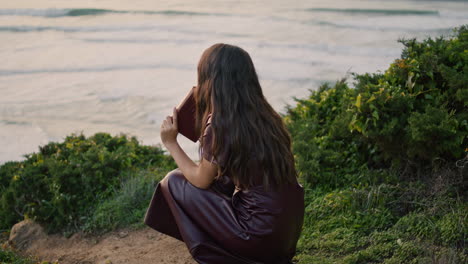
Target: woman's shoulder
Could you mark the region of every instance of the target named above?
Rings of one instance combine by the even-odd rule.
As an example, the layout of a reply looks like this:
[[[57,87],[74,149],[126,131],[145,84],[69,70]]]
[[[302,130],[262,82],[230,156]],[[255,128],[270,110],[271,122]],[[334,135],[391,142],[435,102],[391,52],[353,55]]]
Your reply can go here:
[[[209,138],[210,141],[212,137],[212,131],[211,124],[212,116],[211,112],[208,116],[207,121],[206,121],[204,130],[202,135],[206,138]]]
[[[221,166],[224,166],[228,158],[229,154],[228,148],[224,145],[220,148],[220,152],[218,153],[216,157],[213,157],[212,149],[213,141],[215,137],[214,132],[211,126],[211,122],[212,114],[210,113],[207,120],[206,124],[205,129],[203,132],[202,137],[203,138],[201,152],[202,150],[202,157],[212,162]],[[226,143],[228,139],[226,135],[223,136]]]

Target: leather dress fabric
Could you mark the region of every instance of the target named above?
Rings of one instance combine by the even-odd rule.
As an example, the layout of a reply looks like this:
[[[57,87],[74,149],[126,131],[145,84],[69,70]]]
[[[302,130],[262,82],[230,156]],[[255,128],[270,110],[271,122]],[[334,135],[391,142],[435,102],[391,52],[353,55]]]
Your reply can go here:
[[[297,243],[302,227],[304,215],[304,189],[297,181],[293,184],[286,186],[279,191],[265,191],[261,185],[257,185],[245,190],[241,190],[236,187],[228,176],[223,176],[216,180],[209,189],[200,189],[188,182],[180,170],[176,169],[168,173],[164,179],[157,185],[144,219],[144,223],[155,230],[185,242],[193,258],[199,263],[208,264],[235,264],[277,264],[290,263],[295,253]],[[203,158],[209,158],[209,148],[202,146]],[[209,132],[203,135],[211,137]]]

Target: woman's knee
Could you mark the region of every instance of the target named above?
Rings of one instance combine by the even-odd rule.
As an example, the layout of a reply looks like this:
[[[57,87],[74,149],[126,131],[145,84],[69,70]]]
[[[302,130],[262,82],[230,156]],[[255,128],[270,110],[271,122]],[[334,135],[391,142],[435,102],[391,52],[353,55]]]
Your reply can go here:
[[[180,180],[181,176],[183,179],[184,177],[182,173],[179,168],[177,168],[167,173],[163,179],[162,179],[160,183],[165,187],[166,187],[174,181]]]
[[[183,195],[185,183],[183,182],[186,181],[186,180],[180,169],[175,169],[175,170],[168,172],[164,178],[160,181],[160,185],[161,189],[166,195],[170,195],[173,199],[178,200],[180,199],[179,195]]]

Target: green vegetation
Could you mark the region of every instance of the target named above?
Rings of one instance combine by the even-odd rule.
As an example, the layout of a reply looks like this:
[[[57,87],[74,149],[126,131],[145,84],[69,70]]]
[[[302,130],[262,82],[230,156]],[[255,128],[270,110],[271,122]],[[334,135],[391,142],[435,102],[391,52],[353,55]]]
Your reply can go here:
[[[302,235],[299,241],[295,261],[303,263],[466,263],[467,223],[468,212],[466,179],[468,160],[468,26],[463,26],[450,38],[427,39],[423,41],[401,40],[404,47],[401,57],[393,62],[384,73],[354,75],[354,87],[350,87],[345,80],[323,85],[304,99],[296,99],[297,105],[288,108],[284,119],[293,138],[293,148],[301,181],[306,191],[306,212]],[[0,166],[0,229],[9,229],[15,223],[25,218],[32,218],[44,225],[49,232],[62,232],[67,235],[78,230],[100,233],[120,227],[141,227],[143,217],[156,184],[176,163],[159,148],[139,145],[137,139],[98,133],[88,138],[81,135],[68,136],[63,143],[50,143],[40,148],[38,153],[26,155],[26,161],[8,162]],[[30,263],[10,252],[0,250],[0,263]]]
[[[89,232],[100,233],[113,230],[120,227],[132,227],[136,228],[145,226],[142,220],[143,219],[154,191],[157,184],[169,170],[167,169],[156,168],[154,169],[146,169],[125,177],[120,186],[111,197],[98,204],[91,216],[84,226],[84,230]]]
[[[57,262],[41,261],[35,257],[31,257],[33,256],[26,257],[19,255],[15,252],[11,250],[7,249],[2,249],[0,246],[0,264],[60,264]]]
[[[26,161],[16,162],[8,162],[0,167],[0,229],[6,229],[24,218],[31,218],[40,223],[45,224],[48,232],[62,231],[69,233],[85,227],[89,229],[95,226],[100,226],[95,223],[97,218],[96,213],[120,192],[124,190],[122,182],[132,183],[131,179],[134,175],[152,174],[155,180],[161,174],[154,175],[156,171],[174,169],[175,165],[171,157],[165,155],[160,148],[140,145],[135,137],[129,138],[123,135],[113,137],[106,133],[98,133],[88,138],[83,135],[72,135],[65,138],[64,142],[60,143],[53,142],[41,147],[39,152],[28,155]],[[146,176],[146,183],[150,183],[151,176]],[[143,174],[140,170],[147,170]]]
[[[355,82],[352,89],[342,80],[333,85],[325,84],[304,99],[296,99],[297,105],[289,108],[284,118],[293,137],[293,147],[300,176],[306,190],[306,213],[303,232],[298,245],[298,254],[294,259],[300,263],[466,263],[467,222],[468,212],[466,180],[468,159],[468,28],[464,26],[458,29],[452,39],[400,40],[404,47],[401,58],[396,60],[384,73],[353,75]]]
[[[7,250],[0,248],[0,264],[30,264],[37,263],[37,261],[35,261],[29,258],[25,258],[20,256],[14,252],[9,250]]]

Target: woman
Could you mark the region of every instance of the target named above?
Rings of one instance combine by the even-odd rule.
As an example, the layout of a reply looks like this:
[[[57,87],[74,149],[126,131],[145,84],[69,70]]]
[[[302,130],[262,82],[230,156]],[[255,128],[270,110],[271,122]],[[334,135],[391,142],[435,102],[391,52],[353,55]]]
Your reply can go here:
[[[248,53],[239,47],[225,44],[216,44],[204,51],[198,65],[198,85],[194,91],[196,106],[197,131],[203,132],[200,138],[200,164],[194,163],[181,148],[177,141],[177,112],[175,108],[172,117],[168,116],[161,125],[161,139],[180,169],[169,172],[163,180],[158,184],[145,217],[145,223],[156,230],[185,242],[193,258],[199,263],[213,264],[264,263],[291,263],[302,226],[304,214],[304,197],[303,188],[297,181],[293,155],[291,151],[291,140],[280,116],[269,104],[263,95],[253,63]]]

